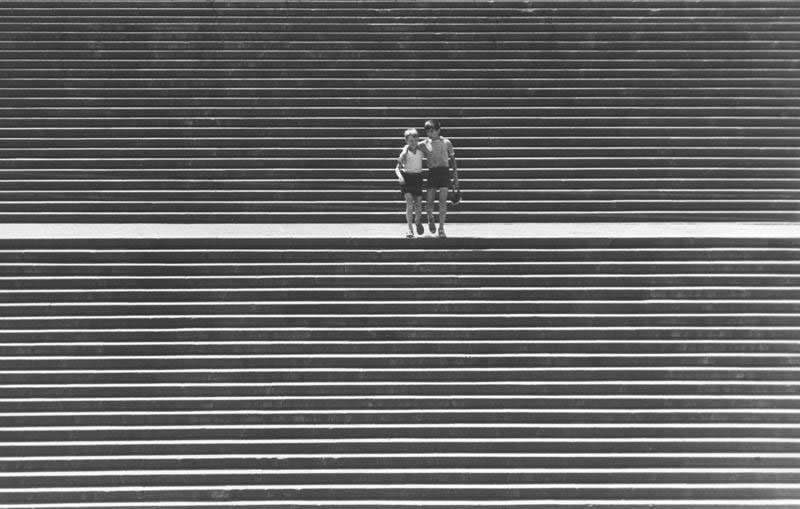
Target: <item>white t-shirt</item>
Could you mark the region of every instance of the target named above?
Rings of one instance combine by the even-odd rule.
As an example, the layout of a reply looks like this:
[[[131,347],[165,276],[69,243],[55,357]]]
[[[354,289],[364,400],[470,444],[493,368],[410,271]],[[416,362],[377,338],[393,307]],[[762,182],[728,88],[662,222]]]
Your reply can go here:
[[[399,157],[399,162],[402,170],[407,173],[422,173],[423,152],[419,148],[414,152],[406,145],[403,149]]]

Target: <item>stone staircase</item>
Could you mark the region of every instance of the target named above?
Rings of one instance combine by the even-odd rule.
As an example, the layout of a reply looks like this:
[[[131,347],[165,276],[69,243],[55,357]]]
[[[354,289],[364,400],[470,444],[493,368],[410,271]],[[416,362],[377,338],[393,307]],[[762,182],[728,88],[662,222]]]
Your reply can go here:
[[[3,508],[106,507],[465,507],[788,508],[800,505],[800,430],[798,426],[800,241],[793,239],[419,239],[143,239],[7,240],[0,242],[0,504]]]
[[[402,204],[392,170],[403,143],[402,132],[432,117],[441,119],[456,147],[465,199],[449,216],[453,222],[576,221],[782,221],[798,219],[800,111],[800,6],[794,1],[642,1],[594,2],[338,2],[142,2],[138,1],[0,2],[0,222],[403,222]]]
[[[392,2],[75,1],[0,1],[0,362],[0,509],[336,507],[342,509],[458,508],[795,509],[800,506],[800,239],[731,233],[731,221],[785,222],[798,220],[800,4],[796,1]],[[365,222],[403,229],[403,208],[392,171],[405,129],[439,117],[456,147],[465,201],[447,214],[456,229],[476,222],[485,238],[367,238]],[[113,237],[113,223],[286,223],[287,237],[259,238],[213,233],[170,239],[165,225],[149,224],[145,238]],[[530,237],[545,222],[654,222],[647,234]],[[34,221],[72,232],[76,223],[98,223],[96,237],[20,239],[14,232]],[[716,221],[708,236],[668,237],[665,221]],[[490,237],[495,222],[519,223],[519,238]],[[312,238],[310,222],[330,231],[326,238]]]

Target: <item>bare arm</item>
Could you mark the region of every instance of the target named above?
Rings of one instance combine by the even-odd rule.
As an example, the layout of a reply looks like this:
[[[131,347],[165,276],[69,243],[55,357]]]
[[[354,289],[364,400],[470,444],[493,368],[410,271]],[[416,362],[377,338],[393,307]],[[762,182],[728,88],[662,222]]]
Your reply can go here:
[[[450,155],[450,163],[453,170],[453,181],[454,189],[458,190],[459,189],[460,189],[458,177],[458,170],[456,160],[454,155]]]
[[[459,190],[458,169],[457,164],[453,148],[451,142],[448,147],[448,152],[450,165],[453,171],[453,183],[454,189]]]
[[[405,162],[407,153],[407,148],[404,147],[398,159],[397,164],[395,169],[395,173],[400,184],[406,183],[403,177],[401,171],[405,166]]]
[[[428,140],[428,138],[424,138],[419,141],[417,148],[422,151],[423,155],[427,158],[429,156],[430,152],[428,149],[426,144]]]

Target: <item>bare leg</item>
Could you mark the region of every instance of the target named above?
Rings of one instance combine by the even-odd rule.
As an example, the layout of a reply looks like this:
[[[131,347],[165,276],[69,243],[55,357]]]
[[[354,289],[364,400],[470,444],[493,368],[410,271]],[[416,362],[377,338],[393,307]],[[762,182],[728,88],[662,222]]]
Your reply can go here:
[[[439,188],[439,225],[440,229],[444,229],[445,224],[446,220],[447,208],[447,200],[448,188]]]
[[[413,233],[412,226],[414,213],[414,209],[413,207],[414,203],[412,194],[408,193],[405,193],[404,196],[406,200],[406,217],[409,231]]]
[[[422,207],[422,196],[420,195],[414,197],[415,213],[414,223],[417,225],[421,225]]]
[[[435,194],[436,190],[432,188],[427,189],[426,204],[426,208],[427,218],[429,226],[431,233],[435,233],[435,223],[433,213]]]

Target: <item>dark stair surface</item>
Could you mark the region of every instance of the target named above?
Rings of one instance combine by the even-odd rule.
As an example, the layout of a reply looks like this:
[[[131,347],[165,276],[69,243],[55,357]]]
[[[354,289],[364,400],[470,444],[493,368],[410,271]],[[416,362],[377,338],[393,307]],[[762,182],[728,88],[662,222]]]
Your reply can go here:
[[[600,508],[797,508],[800,503],[800,342],[800,239],[633,238],[543,239],[296,239],[2,240],[0,250],[0,508],[304,507],[393,508],[535,507]]]
[[[800,5],[797,1],[451,2],[339,1],[147,2],[0,2],[0,222],[402,222],[403,206],[393,172],[405,129],[438,117],[455,146],[465,200],[448,217],[457,222],[736,220],[794,220],[799,217],[800,93]]]

